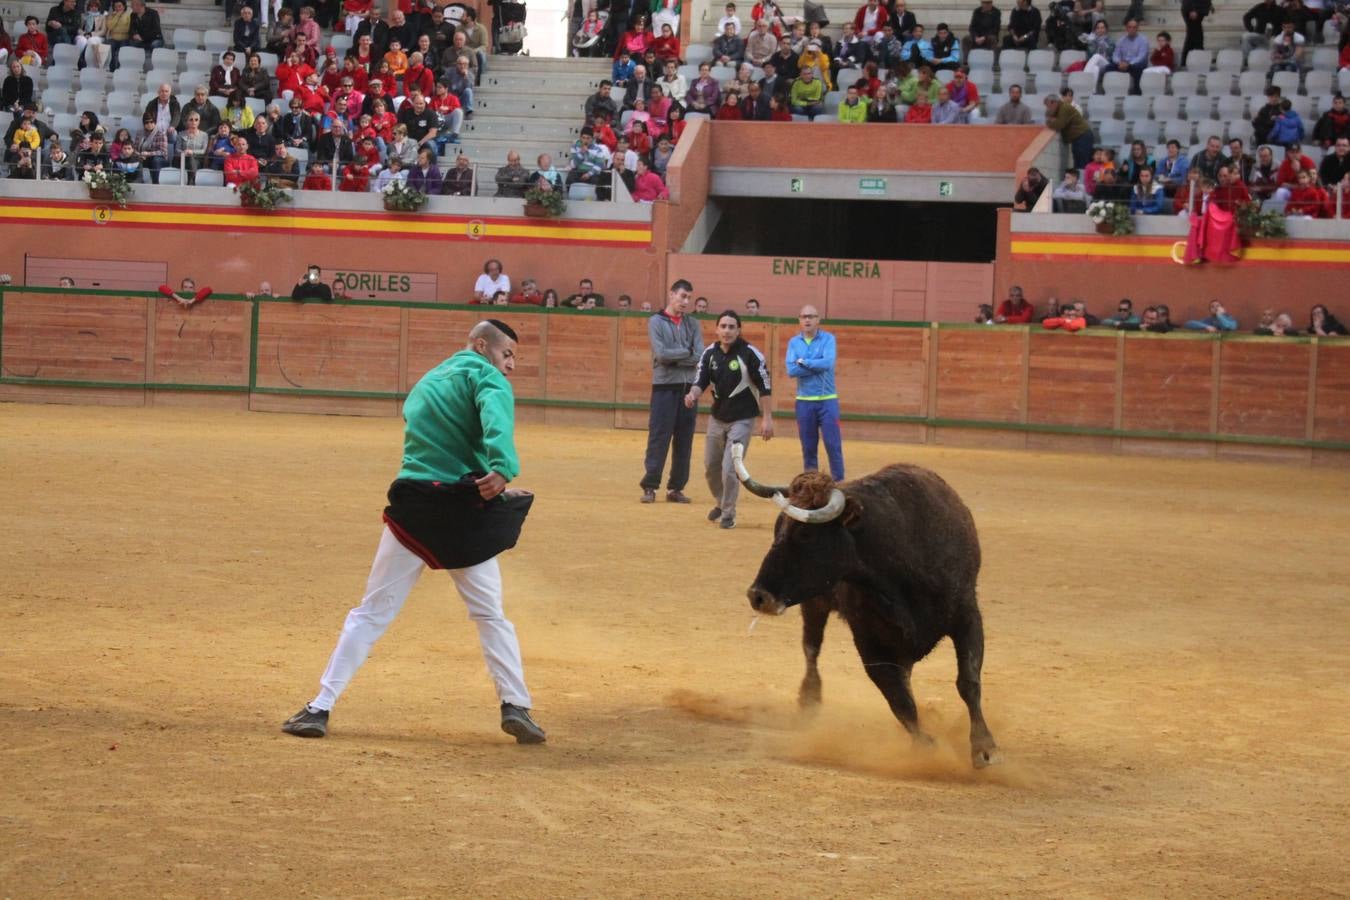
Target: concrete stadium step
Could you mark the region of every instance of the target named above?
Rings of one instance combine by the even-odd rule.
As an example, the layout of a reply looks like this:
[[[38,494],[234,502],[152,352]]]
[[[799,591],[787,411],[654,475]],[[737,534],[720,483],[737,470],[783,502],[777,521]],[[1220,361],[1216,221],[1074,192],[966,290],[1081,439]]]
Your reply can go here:
[[[489,93],[474,93],[475,116],[486,114],[496,117],[505,116],[516,118],[534,120],[542,118],[581,118],[585,95],[554,95],[526,96],[502,90]]]
[[[483,77],[475,96],[481,92],[485,97],[493,90],[498,89],[509,92],[517,96],[540,95],[557,95],[586,97],[595,92],[600,81],[609,74],[534,73],[526,71],[516,72],[504,72],[490,71]]]
[[[521,140],[485,139],[469,140],[457,145],[447,145],[442,158],[450,162],[458,155],[466,155],[475,163],[498,166],[505,165],[508,153],[514,151],[520,154],[523,166],[532,170],[540,153],[548,153],[553,159],[555,165],[562,169],[568,158],[572,142],[563,140],[553,141],[539,140],[529,136],[522,136]]]
[[[576,139],[582,124],[580,115],[566,119],[544,118],[491,117],[475,113],[475,118],[464,121],[461,131],[462,139],[478,138],[483,139],[518,140],[524,135],[543,141],[566,140],[570,142]]]
[[[227,30],[223,6],[216,6],[212,3],[153,3],[153,8],[159,12],[163,31],[171,41],[173,28],[187,28],[199,30],[212,29]],[[0,11],[4,16],[7,26],[16,18],[21,18],[26,15],[35,15],[42,19],[52,4],[43,0],[25,0],[0,6]]]
[[[501,73],[541,75],[593,75],[598,78],[608,77],[611,69],[611,61],[602,59],[557,58],[493,55],[488,62],[488,75]]]

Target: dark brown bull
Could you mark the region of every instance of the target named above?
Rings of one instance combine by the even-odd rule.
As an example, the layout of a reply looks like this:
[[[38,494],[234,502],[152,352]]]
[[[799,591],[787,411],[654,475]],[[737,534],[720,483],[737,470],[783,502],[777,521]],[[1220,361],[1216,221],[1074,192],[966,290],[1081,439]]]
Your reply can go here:
[[[921,729],[910,685],[911,669],[946,635],[953,640],[958,666],[957,688],[970,713],[971,760],[977,769],[999,761],[998,750],[981,711],[981,671],[985,641],[975,588],[981,560],[978,537],[971,513],[955,491],[934,472],[914,465],[895,465],[838,487],[825,473],[809,472],[797,476],[788,487],[766,487],[753,480],[744,466],[741,446],[732,448],[738,476],[750,493],[773,499],[783,510],[775,525],[774,540],[747,595],[755,612],[778,615],[794,604],[802,607],[806,673],[798,693],[804,708],[820,703],[821,683],[817,663],[829,611],[838,612],[848,623],[867,673],[887,700],[893,713],[919,743],[932,743]]]

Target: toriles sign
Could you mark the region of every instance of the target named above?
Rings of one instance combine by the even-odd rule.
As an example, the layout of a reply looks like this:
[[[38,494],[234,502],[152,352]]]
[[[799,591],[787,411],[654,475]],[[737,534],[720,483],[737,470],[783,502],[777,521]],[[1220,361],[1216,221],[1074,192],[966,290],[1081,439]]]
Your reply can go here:
[[[385,299],[437,301],[437,278],[435,274],[423,273],[336,270],[332,280],[343,287],[347,296],[356,299]]]
[[[798,275],[817,277],[875,279],[882,277],[879,263],[872,261],[814,259],[772,258],[772,274],[789,276]]]

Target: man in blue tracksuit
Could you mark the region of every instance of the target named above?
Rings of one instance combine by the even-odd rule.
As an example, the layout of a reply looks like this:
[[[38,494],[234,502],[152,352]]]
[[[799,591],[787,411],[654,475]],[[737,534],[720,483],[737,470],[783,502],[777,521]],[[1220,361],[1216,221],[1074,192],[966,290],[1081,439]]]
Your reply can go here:
[[[836,343],[833,335],[820,329],[820,314],[814,306],[806,305],[800,312],[801,333],[791,338],[786,352],[786,368],[789,375],[798,380],[795,411],[802,451],[804,470],[818,470],[818,444],[820,437],[824,438],[831,476],[836,482],[844,481],[845,473],[841,442],[839,407],[834,378]]]

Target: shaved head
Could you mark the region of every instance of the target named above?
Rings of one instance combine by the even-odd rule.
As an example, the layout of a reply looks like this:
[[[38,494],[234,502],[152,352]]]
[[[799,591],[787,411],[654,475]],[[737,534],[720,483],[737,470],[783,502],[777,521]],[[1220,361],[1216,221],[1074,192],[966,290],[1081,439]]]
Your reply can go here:
[[[482,320],[471,329],[467,349],[483,357],[495,368],[509,379],[515,367],[517,343],[516,333],[507,324],[499,320]]]

